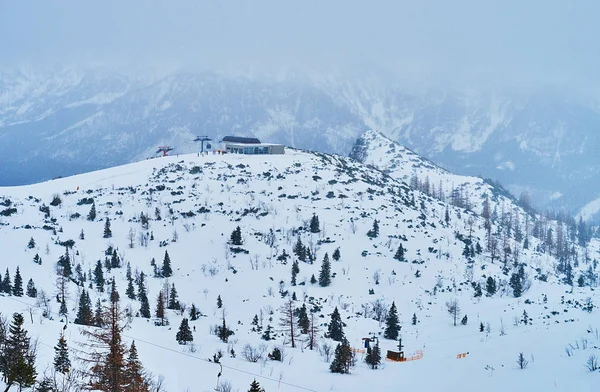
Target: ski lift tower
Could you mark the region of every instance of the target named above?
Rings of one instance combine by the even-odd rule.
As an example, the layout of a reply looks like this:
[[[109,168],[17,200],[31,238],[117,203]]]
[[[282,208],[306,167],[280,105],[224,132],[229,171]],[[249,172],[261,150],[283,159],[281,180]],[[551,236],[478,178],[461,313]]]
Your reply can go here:
[[[167,156],[167,154],[168,152],[173,150],[174,149],[169,146],[159,146],[157,152],[156,150],[156,154],[163,153],[163,156]]]
[[[195,140],[194,138],[194,142],[201,142],[201,153],[204,153],[204,148],[205,144],[204,143],[213,140],[207,136],[197,136]],[[209,143],[207,143],[207,148],[209,148],[211,147]]]

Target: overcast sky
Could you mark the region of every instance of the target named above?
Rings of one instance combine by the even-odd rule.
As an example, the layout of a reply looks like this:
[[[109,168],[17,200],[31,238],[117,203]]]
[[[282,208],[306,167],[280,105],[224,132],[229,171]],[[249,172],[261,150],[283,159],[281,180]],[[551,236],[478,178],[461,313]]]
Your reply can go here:
[[[250,65],[270,70],[286,64],[295,68],[323,70],[332,67],[366,69],[376,65],[401,74],[417,73],[440,79],[468,79],[478,77],[499,80],[596,85],[600,80],[600,22],[600,0],[497,0],[391,0],[387,1],[329,0],[113,0],[92,1],[71,0],[0,0],[0,57],[3,64],[55,65],[97,62],[108,64],[191,64],[219,68],[225,65],[242,68]]]

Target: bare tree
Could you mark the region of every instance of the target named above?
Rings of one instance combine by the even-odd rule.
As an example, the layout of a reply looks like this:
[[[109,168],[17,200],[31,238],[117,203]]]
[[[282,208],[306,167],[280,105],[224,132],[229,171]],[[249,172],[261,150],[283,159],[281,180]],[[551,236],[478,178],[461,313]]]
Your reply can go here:
[[[310,321],[310,325],[308,331],[308,337],[307,341],[309,350],[313,350],[316,346],[317,342],[317,336],[319,332],[318,326],[315,323],[315,318],[314,313],[311,312]]]
[[[586,367],[587,367],[589,371],[595,371],[599,369],[599,366],[597,357],[595,355],[591,355],[588,359],[586,363]]]
[[[286,330],[290,337],[291,341],[292,348],[295,348],[295,341],[296,329],[295,331],[296,323],[296,317],[294,313],[294,303],[292,299],[288,299],[280,308],[282,315],[280,319],[280,326]]]
[[[452,318],[453,318],[453,323],[455,327],[456,325],[457,319],[459,318],[460,314],[460,307],[457,300],[453,298],[453,300],[446,302],[446,305],[447,311]]]
[[[127,238],[129,241],[129,246],[130,248],[134,248],[136,233],[134,229],[132,228],[130,228],[128,233]]]

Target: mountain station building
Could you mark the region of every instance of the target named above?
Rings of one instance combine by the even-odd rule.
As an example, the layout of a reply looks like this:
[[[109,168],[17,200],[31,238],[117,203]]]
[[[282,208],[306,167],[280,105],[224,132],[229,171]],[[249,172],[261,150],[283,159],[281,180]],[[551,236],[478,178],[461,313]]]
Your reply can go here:
[[[283,154],[285,153],[285,149],[284,145],[279,144],[263,143],[257,138],[231,136],[225,136],[220,143],[221,144],[220,149],[222,152],[234,154],[259,155],[268,155]]]

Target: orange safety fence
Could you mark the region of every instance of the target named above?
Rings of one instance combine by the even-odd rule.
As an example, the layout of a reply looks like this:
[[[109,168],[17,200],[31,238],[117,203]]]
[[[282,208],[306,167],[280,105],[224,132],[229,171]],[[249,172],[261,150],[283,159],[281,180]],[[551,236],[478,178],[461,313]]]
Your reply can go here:
[[[468,353],[461,353],[457,354],[457,359],[466,358],[466,357]]]
[[[351,348],[351,350],[352,352],[357,353],[363,354],[367,351],[364,349]]]

